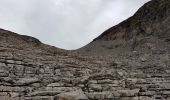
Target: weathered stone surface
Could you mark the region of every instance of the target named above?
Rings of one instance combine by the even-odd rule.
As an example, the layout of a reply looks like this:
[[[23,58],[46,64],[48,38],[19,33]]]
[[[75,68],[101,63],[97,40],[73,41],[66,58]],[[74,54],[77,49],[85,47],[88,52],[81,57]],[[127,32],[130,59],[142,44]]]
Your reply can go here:
[[[3,100],[11,100],[13,99],[7,96],[1,96],[0,99]]]
[[[32,37],[24,36],[16,34],[15,33],[0,29],[0,100],[77,100],[170,100],[170,45],[169,41],[170,33],[170,13],[169,0],[153,0],[146,4],[133,16],[125,21],[103,33],[101,36],[85,47],[74,51],[67,51],[56,48],[42,43],[38,40]]]
[[[134,97],[138,95],[139,91],[139,89],[135,89],[133,90],[120,90],[116,91],[120,94],[121,97]]]
[[[64,86],[64,84],[56,82],[57,83],[52,83],[47,85],[47,87],[60,87]]]
[[[62,93],[54,97],[54,100],[89,100],[87,96],[83,93],[83,91],[78,90],[80,91],[76,91],[70,92]]]
[[[33,92],[27,95],[30,97],[41,96],[54,96],[62,92],[56,91],[35,91],[37,92]]]
[[[25,100],[54,100],[53,97],[47,96],[38,96],[36,97],[27,97],[23,99]]]
[[[113,100],[114,98],[112,93],[110,92],[95,92],[91,93],[86,93],[87,97],[91,100]]]
[[[89,84],[88,87],[95,91],[102,91],[102,86],[99,84]]]
[[[18,85],[28,85],[40,82],[41,81],[37,78],[23,78],[19,79],[16,83]]]
[[[59,93],[66,92],[74,91],[79,90],[78,88],[74,87],[61,87],[63,86],[57,87],[48,87],[50,86],[46,87],[46,90],[49,91],[58,91]]]
[[[23,87],[19,87],[17,86],[18,87],[7,86],[0,86],[0,91],[5,92],[22,92],[26,90],[27,89]]]

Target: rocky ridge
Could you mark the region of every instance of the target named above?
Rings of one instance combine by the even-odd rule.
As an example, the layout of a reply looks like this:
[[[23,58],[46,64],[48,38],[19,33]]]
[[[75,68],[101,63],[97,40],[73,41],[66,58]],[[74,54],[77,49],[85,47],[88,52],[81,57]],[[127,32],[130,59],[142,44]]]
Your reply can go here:
[[[32,37],[19,35],[15,33],[1,29],[0,32],[0,100],[170,100],[170,46],[169,16],[169,0],[153,0],[146,4],[133,16],[129,19],[105,32],[93,42],[80,50],[74,51],[65,51],[42,43],[38,40]],[[154,12],[156,8],[161,8],[159,12]],[[140,24],[132,25],[137,20]]]
[[[92,55],[96,54],[97,56],[100,55],[104,56],[111,53],[121,53],[125,51],[128,52],[135,51],[139,51],[139,49],[141,49],[147,51],[151,51],[147,48],[151,48],[147,45],[151,44],[154,45],[158,48],[161,48],[161,45],[158,44],[160,44],[164,45],[167,40],[167,44],[170,39],[170,26],[169,28],[170,22],[170,1],[168,0],[151,0],[142,7],[131,17],[119,24],[107,30],[101,35],[98,37],[92,42],[86,46],[76,51],[82,54],[88,54],[84,52],[88,52],[91,56],[92,53]],[[162,48],[167,47],[168,46],[162,46],[164,47]]]

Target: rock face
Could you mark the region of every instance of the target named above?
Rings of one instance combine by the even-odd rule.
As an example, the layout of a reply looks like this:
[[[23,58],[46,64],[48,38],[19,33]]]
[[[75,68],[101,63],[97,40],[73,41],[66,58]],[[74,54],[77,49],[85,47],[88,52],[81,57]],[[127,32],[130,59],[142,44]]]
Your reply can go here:
[[[106,31],[100,36],[93,41],[93,42],[77,51],[77,52],[87,54],[86,52],[91,55],[91,54],[102,55],[106,55],[111,52],[114,53],[121,53],[125,51],[127,52],[129,51],[133,51],[141,49],[143,50],[154,49],[154,47],[162,48],[158,45],[162,45],[166,44],[165,42],[169,43],[170,37],[170,1],[168,0],[151,0],[151,1],[147,3],[136,12],[133,16],[119,24],[111,28]]]
[[[65,51],[42,43],[38,40],[32,37],[19,35],[5,30],[0,29],[0,100],[169,100],[170,98],[170,29],[170,0],[153,0],[141,7],[135,15],[125,21],[103,33],[101,36],[96,39],[92,43],[81,49],[76,51]]]
[[[155,36],[161,38],[165,37],[170,36],[168,32],[170,31],[170,26],[169,28],[170,20],[169,16],[170,14],[170,1],[168,0],[151,0],[151,1],[147,3],[136,12],[133,16],[121,23],[116,26],[113,27],[108,30],[96,39],[97,41],[98,39],[105,40],[113,40],[122,38],[126,40],[129,40],[136,37],[143,36],[147,37],[148,36]]]

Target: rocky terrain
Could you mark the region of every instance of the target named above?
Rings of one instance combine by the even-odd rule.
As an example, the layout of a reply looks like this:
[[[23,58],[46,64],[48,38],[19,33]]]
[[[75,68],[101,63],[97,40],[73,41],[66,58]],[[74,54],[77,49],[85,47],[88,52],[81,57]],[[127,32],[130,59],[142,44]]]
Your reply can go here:
[[[32,37],[19,35],[15,33],[1,29],[0,30],[0,100],[170,100],[170,0],[152,0],[139,9],[137,13],[130,18],[106,31],[91,43],[81,49],[74,51],[67,51],[56,48],[42,43],[38,40]]]
[[[104,56],[111,53],[115,54],[115,52],[117,53],[121,53],[125,51],[127,52],[136,51],[141,49],[145,49],[145,51],[150,51],[148,45],[151,44],[157,45],[157,48],[161,47],[167,47],[162,45],[167,43],[165,43],[166,40],[168,44],[170,33],[170,26],[169,28],[170,22],[170,1],[168,0],[152,0],[139,9],[134,15],[121,23],[107,30],[100,36],[96,38],[93,42],[77,51],[81,53],[82,54],[87,54],[86,51],[89,54],[93,54],[100,55]],[[161,45],[158,44],[163,44]]]

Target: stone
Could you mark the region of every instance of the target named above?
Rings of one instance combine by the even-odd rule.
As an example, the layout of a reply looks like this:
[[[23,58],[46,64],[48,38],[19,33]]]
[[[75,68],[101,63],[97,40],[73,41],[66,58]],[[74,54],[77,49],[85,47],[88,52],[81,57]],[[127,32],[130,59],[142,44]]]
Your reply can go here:
[[[138,95],[140,89],[134,89],[132,90],[120,90],[116,91],[121,95],[119,96],[126,97],[133,97]]]
[[[15,61],[15,63],[19,65],[23,64],[23,62],[21,61]]]
[[[136,78],[127,78],[127,81],[129,81],[133,83],[135,83],[139,80]]]
[[[34,92],[33,92],[29,94],[28,93],[28,97],[32,97],[41,96],[54,96],[62,92],[56,91],[36,91]]]
[[[17,87],[9,86],[0,86],[0,91],[9,92],[23,92],[27,90],[27,88],[21,87],[15,86]]]
[[[47,87],[60,87],[64,85],[65,84],[60,83],[56,82],[58,83],[52,83],[47,85]]]
[[[112,91],[112,95],[115,97],[121,97],[121,94],[117,91]]]
[[[146,62],[148,60],[144,57],[142,57],[140,59],[142,62]]]
[[[78,88],[74,87],[46,87],[46,90],[49,91],[55,91],[59,93],[67,92],[74,91],[78,90]]]
[[[78,50],[63,50],[40,42],[32,37],[17,34],[6,30],[0,29],[0,100],[49,100],[53,99],[66,100],[74,100],[78,99],[89,100],[158,100],[170,100],[170,48],[169,42],[163,41],[170,37],[170,13],[169,0],[150,0],[150,2],[146,3],[136,14],[122,23],[106,31],[88,45]]]
[[[19,95],[19,93],[17,92],[11,92],[10,94],[12,98],[18,97]]]
[[[106,79],[102,80],[98,80],[98,83],[101,84],[106,84],[104,83],[108,84],[112,84],[114,81],[109,79]]]
[[[80,91],[76,91],[68,92],[59,94],[53,98],[55,99],[53,100],[89,100],[87,96],[81,91],[79,90]]]
[[[112,100],[114,98],[112,93],[110,92],[95,92],[91,93],[86,93],[87,97],[91,100]]]
[[[102,90],[102,86],[99,84],[89,84],[88,87],[95,91],[101,91]]]
[[[5,61],[9,64],[14,64],[16,62],[13,60],[7,60]]]
[[[145,96],[143,97],[139,97],[139,100],[155,100],[155,99],[151,97],[147,97]]]
[[[15,83],[18,85],[28,85],[40,82],[41,81],[37,78],[21,78]]]
[[[0,96],[0,100],[14,100],[8,96]]]
[[[6,66],[5,63],[1,63],[0,61],[0,67],[3,67]],[[0,69],[1,69],[2,68],[0,68]]]
[[[97,80],[91,80],[87,83],[92,84],[97,84],[98,83]]]
[[[24,100],[53,100],[53,96],[37,96],[35,97],[25,97]]]
[[[153,96],[155,93],[155,91],[147,91],[145,92],[141,92],[140,91],[139,96]]]
[[[119,76],[123,77],[124,75],[124,73],[120,71],[117,72]]]
[[[0,77],[8,77],[8,75],[9,75],[7,71],[1,70],[0,71]]]

